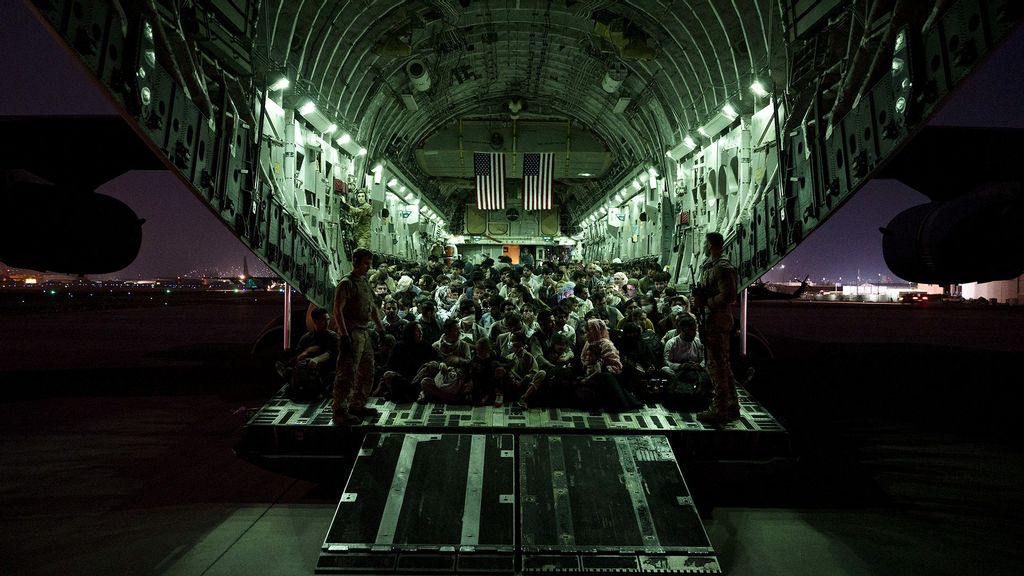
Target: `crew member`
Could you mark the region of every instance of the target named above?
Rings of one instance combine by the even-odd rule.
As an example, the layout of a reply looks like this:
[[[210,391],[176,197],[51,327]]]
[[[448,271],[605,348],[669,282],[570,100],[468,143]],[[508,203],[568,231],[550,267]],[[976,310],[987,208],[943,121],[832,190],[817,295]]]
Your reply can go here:
[[[346,208],[350,215],[353,221],[353,235],[355,243],[355,247],[369,249],[370,235],[370,229],[372,213],[372,204],[368,201],[365,191],[360,190],[355,196],[356,198],[355,204],[350,204],[346,203]]]
[[[339,331],[339,352],[337,370],[333,390],[332,406],[334,423],[340,425],[359,424],[363,418],[375,415],[377,411],[364,405],[373,383],[374,367],[374,352],[367,326],[371,318],[380,334],[384,334],[384,327],[366,277],[372,261],[372,254],[367,248],[359,248],[353,254],[353,271],[343,278],[336,288],[333,304],[333,315],[336,319]]]
[[[699,284],[694,291],[696,308],[700,314],[704,314],[701,339],[706,349],[707,366],[713,384],[714,394],[712,405],[708,410],[697,415],[699,421],[711,424],[723,424],[739,418],[739,407],[731,370],[729,343],[734,319],[727,307],[735,301],[737,292],[737,272],[727,258],[723,256],[724,238],[719,232],[706,233],[704,251],[706,259],[701,267]]]

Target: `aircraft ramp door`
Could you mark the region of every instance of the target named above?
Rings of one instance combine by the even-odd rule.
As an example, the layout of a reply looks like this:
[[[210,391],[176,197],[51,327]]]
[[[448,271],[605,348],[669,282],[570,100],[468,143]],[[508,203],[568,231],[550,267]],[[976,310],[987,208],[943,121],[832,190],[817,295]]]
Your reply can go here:
[[[568,574],[721,573],[720,567],[665,436],[632,436],[370,433],[365,438],[323,545],[316,571],[321,574]]]

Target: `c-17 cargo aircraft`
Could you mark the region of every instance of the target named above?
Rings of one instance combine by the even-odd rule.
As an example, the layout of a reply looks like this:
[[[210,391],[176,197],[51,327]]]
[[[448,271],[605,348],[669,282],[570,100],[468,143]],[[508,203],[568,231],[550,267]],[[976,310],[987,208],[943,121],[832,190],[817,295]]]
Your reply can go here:
[[[113,271],[131,261],[139,220],[90,190],[126,169],[164,166],[178,175],[274,271],[318,303],[325,303],[347,265],[344,193],[366,188],[373,206],[370,247],[377,254],[420,260],[435,246],[455,245],[463,255],[497,254],[501,246],[520,245],[591,260],[654,258],[687,283],[686,270],[700,259],[704,231],[722,231],[744,286],[763,275],[872,177],[898,178],[935,201],[896,216],[883,232],[888,266],[906,280],[934,283],[986,281],[1020,274],[1020,250],[963,259],[963,253],[992,242],[1016,246],[1012,226],[1020,221],[1019,179],[1012,167],[1021,149],[1015,132],[925,127],[926,122],[961,80],[1015,27],[1023,9],[1012,1],[970,0],[918,3],[890,0],[623,2],[299,2],[213,1],[128,3],[100,0],[80,2],[40,1],[29,4],[118,104],[127,127],[112,119],[49,119],[66,136],[55,143],[37,119],[8,119],[4,125],[5,213],[22,215],[25,227],[87,211],[95,223],[92,244],[108,250],[72,250],[59,238],[43,248],[20,241],[16,222],[0,246],[11,265],[74,273]],[[476,197],[484,184],[482,154],[504,172],[501,203],[487,204]],[[43,161],[36,152],[40,138],[55,153]]]
[[[488,1],[166,0],[38,0],[29,4],[119,106],[121,119],[61,119],[66,137],[56,146],[34,118],[4,122],[4,215],[16,215],[0,241],[0,258],[11,265],[76,273],[113,271],[133,259],[142,224],[128,208],[91,190],[125,169],[162,166],[172,171],[266,264],[315,303],[328,304],[336,282],[351,268],[346,194],[365,189],[372,204],[368,247],[381,257],[421,261],[436,247],[454,246],[465,257],[498,254],[505,247],[530,246],[541,259],[652,260],[669,269],[680,284],[699,261],[706,231],[721,231],[743,287],[760,278],[872,178],[897,178],[933,200],[896,216],[882,231],[887,264],[905,280],[947,284],[1015,277],[1023,270],[1020,132],[926,127],[927,121],[961,82],[1019,24],[1024,5],[1013,0],[880,0]],[[446,451],[501,470],[504,452],[564,479],[566,450],[552,430],[612,436],[627,477],[638,474],[636,453],[667,463],[660,444],[641,433],[669,434],[679,443],[701,424],[663,412],[622,417],[387,407],[359,457],[392,450],[398,467],[439,431],[494,432]],[[339,434],[322,410],[299,409],[283,401],[254,418],[249,431],[265,452]],[[685,554],[699,559],[711,549],[658,546],[656,523],[632,486],[625,497],[637,512],[639,546],[628,549],[670,570]],[[494,549],[516,551],[516,570],[557,564],[551,549],[576,554],[574,568],[586,572],[585,552],[567,544],[564,493],[554,490],[560,533],[548,547],[509,542]],[[69,236],[30,246],[20,239],[42,222],[72,221],[83,213],[104,234],[68,253]],[[349,568],[372,557],[345,555],[363,535],[332,530],[325,544],[322,570]],[[743,425],[767,438],[779,428],[769,414],[746,410]],[[383,518],[400,522],[392,500],[385,499]],[[377,431],[409,431],[397,445]],[[370,540],[395,539],[384,522]],[[481,535],[459,537],[467,555]],[[714,450],[726,450],[735,436],[713,441]],[[542,435],[503,436],[515,427]],[[43,138],[54,154],[39,158]],[[350,490],[339,507],[358,499]],[[487,557],[500,567],[504,552]],[[543,530],[526,525],[520,537]],[[712,445],[692,439],[694,450]]]

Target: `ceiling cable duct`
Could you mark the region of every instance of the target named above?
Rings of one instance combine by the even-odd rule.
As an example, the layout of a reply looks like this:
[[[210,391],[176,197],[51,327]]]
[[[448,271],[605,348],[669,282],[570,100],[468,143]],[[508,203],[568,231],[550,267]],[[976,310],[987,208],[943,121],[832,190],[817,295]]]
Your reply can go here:
[[[602,81],[602,88],[607,94],[612,94],[618,91],[622,84],[627,74],[626,70],[621,64],[617,64],[608,67]]]
[[[412,87],[416,90],[422,92],[429,90],[431,85],[431,80],[425,64],[421,59],[413,59],[406,64],[406,72],[409,77]]]

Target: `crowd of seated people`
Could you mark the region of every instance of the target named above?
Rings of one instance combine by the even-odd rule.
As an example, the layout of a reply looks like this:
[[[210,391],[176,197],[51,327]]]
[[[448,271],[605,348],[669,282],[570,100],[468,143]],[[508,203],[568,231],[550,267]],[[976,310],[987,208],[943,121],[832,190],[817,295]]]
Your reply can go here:
[[[477,264],[459,259],[447,262],[432,255],[425,264],[379,264],[368,273],[368,281],[382,315],[383,333],[370,326],[378,360],[373,394],[397,402],[435,402],[499,406],[507,403],[524,409],[539,406],[577,407],[615,412],[641,407],[645,382],[653,378],[664,380],[684,369],[699,369],[704,357],[688,301],[669,284],[670,275],[655,264],[643,267],[633,265],[569,262],[514,265],[504,257],[497,262],[487,258]]]

